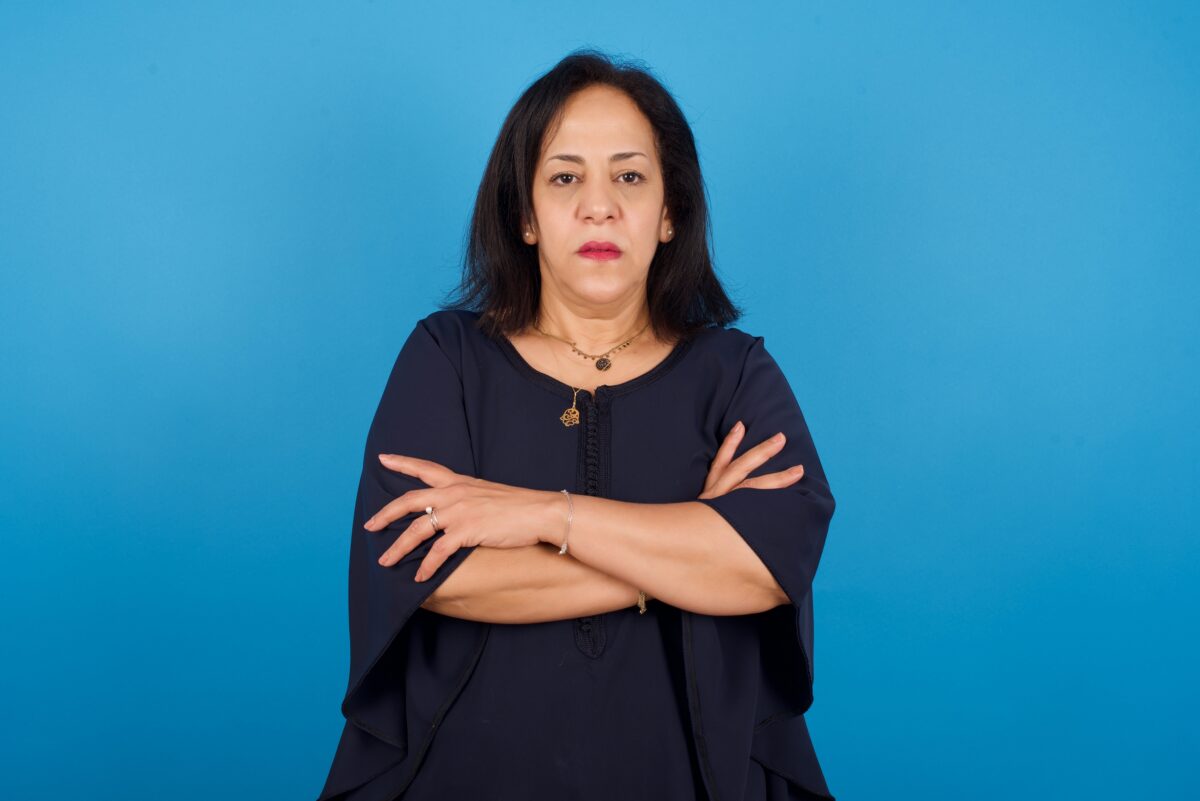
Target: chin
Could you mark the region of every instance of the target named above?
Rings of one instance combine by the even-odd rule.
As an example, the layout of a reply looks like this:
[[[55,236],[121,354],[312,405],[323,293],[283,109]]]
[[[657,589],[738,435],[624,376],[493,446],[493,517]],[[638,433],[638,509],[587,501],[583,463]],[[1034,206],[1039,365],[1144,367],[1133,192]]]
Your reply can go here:
[[[575,287],[576,292],[581,299],[597,304],[606,304],[614,302],[626,297],[633,288],[633,284],[627,280],[588,279],[578,282]]]

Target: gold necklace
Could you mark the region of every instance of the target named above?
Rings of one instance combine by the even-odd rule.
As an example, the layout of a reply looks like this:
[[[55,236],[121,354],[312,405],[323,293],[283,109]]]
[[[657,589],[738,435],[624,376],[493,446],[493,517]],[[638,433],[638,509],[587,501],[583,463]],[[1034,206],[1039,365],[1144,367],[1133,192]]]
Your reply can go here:
[[[644,327],[627,340],[602,354],[595,355],[582,352],[575,346],[575,342],[550,334],[534,323],[534,328],[544,335],[554,338],[569,344],[576,353],[586,358],[596,359],[596,369],[603,371],[608,370],[611,366],[609,355],[626,347],[649,326],[649,322]],[[583,388],[573,388],[574,392],[571,406],[562,413],[560,420],[566,428],[579,424],[580,416],[576,404],[578,394]]]
[[[594,359],[596,370],[605,371],[611,367],[612,361],[608,356],[628,346],[650,325],[648,321],[641,329],[626,341],[601,354],[588,354],[578,349],[575,342],[549,333],[534,324],[534,328],[544,335],[554,338],[569,344],[576,353],[585,358]]]

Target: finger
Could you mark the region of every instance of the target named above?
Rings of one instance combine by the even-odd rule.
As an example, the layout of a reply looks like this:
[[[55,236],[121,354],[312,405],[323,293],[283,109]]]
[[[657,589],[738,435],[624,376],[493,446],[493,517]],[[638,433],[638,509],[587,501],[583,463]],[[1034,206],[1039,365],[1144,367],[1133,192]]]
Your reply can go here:
[[[736,452],[737,447],[743,438],[745,429],[741,421],[737,421],[727,434],[715,456],[712,464],[719,468],[729,463]]]
[[[772,489],[786,487],[795,483],[803,477],[804,471],[802,465],[798,465],[786,470],[746,479],[738,486],[759,489]]]
[[[728,466],[722,475],[715,489],[717,495],[724,494],[739,486],[746,477],[773,456],[784,446],[785,440],[781,433],[754,446]]]
[[[731,470],[739,476],[738,483],[780,451],[786,445],[786,436],[780,433],[756,445],[748,450],[732,463]]]
[[[745,426],[738,420],[727,434],[716,454],[710,466],[705,488],[706,490],[718,482],[731,460],[744,436]]]
[[[432,545],[429,552],[421,564],[415,576],[415,581],[424,581],[433,575],[442,564],[460,548],[461,544],[458,537],[453,536],[448,532]]]
[[[379,454],[378,458],[383,465],[391,470],[416,477],[426,484],[431,487],[439,487],[462,480],[463,476],[436,462],[411,456],[396,454]]]
[[[710,476],[714,475],[719,476],[738,450],[738,445],[745,433],[745,427],[739,419],[721,441],[721,445],[713,459],[713,463],[708,470]]]
[[[390,566],[397,563],[422,543],[437,533],[434,529],[432,517],[427,514],[421,514],[414,519],[379,559],[379,563],[384,566]],[[446,527],[447,509],[438,507],[437,512],[439,525],[444,529]]]
[[[364,529],[375,531],[381,531],[393,522],[415,511],[423,511],[428,506],[438,506],[438,502],[446,503],[445,490],[436,490],[432,488],[419,488],[407,492],[389,502],[364,523]]]
[[[803,465],[797,465],[785,470],[761,476],[745,479],[728,490],[717,492],[704,491],[698,498],[705,498],[718,497],[731,491],[744,488],[763,489],[776,489],[792,485],[801,479],[804,474]]]

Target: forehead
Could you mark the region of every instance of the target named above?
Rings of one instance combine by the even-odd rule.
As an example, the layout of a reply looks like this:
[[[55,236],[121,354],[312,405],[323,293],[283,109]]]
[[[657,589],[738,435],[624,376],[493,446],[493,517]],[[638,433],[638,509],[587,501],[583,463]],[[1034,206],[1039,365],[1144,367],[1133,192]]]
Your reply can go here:
[[[582,90],[571,97],[564,105],[558,124],[548,130],[543,149],[543,158],[565,152],[589,158],[606,158],[612,153],[623,151],[640,151],[654,159],[654,133],[649,121],[632,100],[622,92],[607,86],[596,86]]]

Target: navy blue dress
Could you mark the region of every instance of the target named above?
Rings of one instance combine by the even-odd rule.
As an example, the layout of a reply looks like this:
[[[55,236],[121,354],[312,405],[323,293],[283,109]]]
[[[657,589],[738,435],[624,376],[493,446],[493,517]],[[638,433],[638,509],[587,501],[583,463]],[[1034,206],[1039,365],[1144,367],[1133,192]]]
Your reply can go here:
[[[320,801],[487,799],[746,801],[830,798],[802,715],[812,703],[812,582],[835,504],[793,391],[762,341],[735,328],[709,328],[678,344],[662,362],[633,380],[582,393],[530,366],[507,339],[491,340],[478,329],[476,312],[438,311],[418,322],[398,355],[368,434],[351,535],[349,600],[351,655],[350,681],[341,708],[347,720]],[[378,533],[361,528],[366,519],[395,497],[424,484],[381,466],[375,454],[389,452],[428,458],[461,473],[518,486],[648,503],[696,501],[719,443],[738,419],[747,424],[741,452],[780,430],[788,436],[784,449],[751,475],[804,463],[805,477],[788,488],[772,490],[743,489],[701,501],[721,514],[763,560],[792,602],[754,615],[709,617],[650,600],[644,616],[634,607],[589,617],[532,624],[486,624],[443,616],[419,606],[474,549],[460,548],[424,583],[412,579],[439,533],[387,569],[376,560],[420,512],[411,513]],[[580,424],[566,427],[559,418],[575,399]]]

